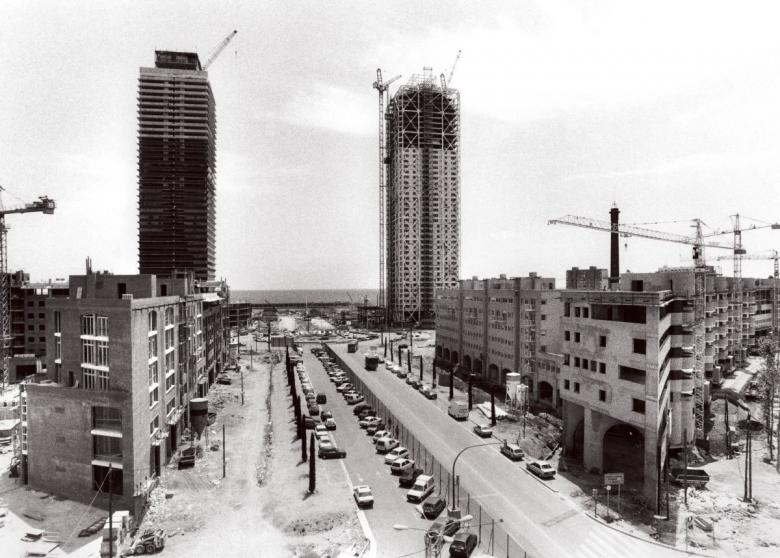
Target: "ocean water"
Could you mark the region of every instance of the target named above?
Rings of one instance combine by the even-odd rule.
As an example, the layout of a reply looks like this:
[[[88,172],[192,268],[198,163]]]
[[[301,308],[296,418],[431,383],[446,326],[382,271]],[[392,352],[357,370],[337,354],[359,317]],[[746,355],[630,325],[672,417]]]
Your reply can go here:
[[[275,304],[298,302],[304,303],[329,302],[363,303],[365,297],[368,297],[368,305],[376,304],[378,289],[331,289],[315,290],[301,289],[299,290],[231,290],[231,301],[238,301],[256,303],[262,303],[266,301]]]

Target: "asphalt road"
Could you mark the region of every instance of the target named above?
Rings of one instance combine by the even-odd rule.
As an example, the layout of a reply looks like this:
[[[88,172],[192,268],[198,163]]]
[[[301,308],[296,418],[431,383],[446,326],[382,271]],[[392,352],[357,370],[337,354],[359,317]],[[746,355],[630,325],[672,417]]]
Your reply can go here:
[[[311,354],[308,346],[304,346],[304,365],[310,380],[316,392],[327,396],[327,403],[320,406],[333,412],[337,427],[331,434],[337,446],[347,451],[347,458],[343,460],[351,485],[368,484],[372,489],[375,501],[374,508],[365,510],[365,514],[377,543],[378,557],[422,556],[424,551],[423,532],[415,530],[398,531],[391,527],[395,524],[404,524],[411,528],[427,530],[432,521],[421,519],[412,505],[406,502],[406,490],[398,487],[398,477],[390,475],[389,466],[384,464],[384,456],[377,454],[369,436],[359,427],[357,418],[353,413],[353,406],[347,405],[342,395],[336,391],[335,386],[329,379],[318,359]]]
[[[480,502],[493,517],[503,519],[503,528],[532,557],[601,557],[630,558],[669,556],[682,556],[683,552],[635,538],[606,526],[587,516],[573,503],[542,485],[538,480],[519,469],[525,465],[511,462],[499,453],[497,447],[476,447],[466,452],[458,460],[456,474],[460,476],[461,486]],[[333,344],[332,348],[350,367],[386,406],[440,463],[451,464],[460,448],[480,443],[480,439],[456,423],[432,402],[423,398],[402,381],[384,370],[383,366],[376,372],[365,372],[362,353],[347,353],[346,345]]]

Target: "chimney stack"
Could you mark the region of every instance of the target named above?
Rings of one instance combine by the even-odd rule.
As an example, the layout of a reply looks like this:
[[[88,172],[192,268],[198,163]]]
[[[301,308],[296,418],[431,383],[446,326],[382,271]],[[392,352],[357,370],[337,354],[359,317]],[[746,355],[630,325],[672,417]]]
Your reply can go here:
[[[619,281],[619,234],[618,230],[619,218],[619,210],[614,203],[610,211],[611,233],[610,267],[610,276],[609,278],[610,290],[617,290]]]

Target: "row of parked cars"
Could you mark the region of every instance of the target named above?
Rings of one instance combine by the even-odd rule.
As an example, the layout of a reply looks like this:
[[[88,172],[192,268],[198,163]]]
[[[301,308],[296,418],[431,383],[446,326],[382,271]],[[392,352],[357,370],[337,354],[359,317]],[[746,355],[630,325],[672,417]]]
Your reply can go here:
[[[416,390],[430,400],[437,399],[437,393],[435,387],[430,384],[425,383],[416,378],[412,375],[401,365],[386,361],[384,364],[387,371],[392,373],[397,377],[405,380],[406,384]]]
[[[337,426],[331,411],[320,406],[327,403],[327,398],[325,394],[317,394],[310,382],[303,363],[297,363],[296,369],[307,404],[308,414],[304,418],[304,424],[307,429],[313,429],[318,445],[318,457],[322,459],[346,458],[346,451],[337,447],[330,434]]]

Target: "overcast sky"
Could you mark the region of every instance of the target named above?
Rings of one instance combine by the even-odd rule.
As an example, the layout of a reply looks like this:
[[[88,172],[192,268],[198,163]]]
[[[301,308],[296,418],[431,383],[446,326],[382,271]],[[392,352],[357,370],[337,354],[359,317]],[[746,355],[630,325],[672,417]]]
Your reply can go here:
[[[377,93],[372,87],[377,66],[388,76],[404,75],[394,86],[430,65],[437,74],[449,70],[459,49],[463,50],[451,85],[461,91],[462,149],[462,276],[525,275],[531,271],[560,278],[571,265],[608,267],[608,234],[547,224],[548,219],[571,214],[607,219],[611,204],[617,201],[623,222],[655,222],[701,218],[713,228],[728,228],[734,212],[765,221],[780,220],[780,35],[778,2],[455,2],[283,1],[239,2],[4,2],[0,19],[0,178],[6,207],[47,194],[59,204],[54,215],[30,214],[9,216],[9,269],[25,268],[35,280],[83,273],[85,256],[92,256],[95,268],[121,273],[137,273],[137,82],[140,66],[154,66],[154,49],[197,50],[203,60],[234,27],[239,33],[208,72],[217,102],[217,271],[238,289],[375,287],[378,275],[377,152]],[[688,246],[632,238],[621,240],[621,270],[644,271],[690,263]],[[748,252],[780,247],[780,230],[744,233]],[[769,276],[772,262],[745,262],[744,275]],[[652,225],[660,230],[691,234],[686,223]],[[731,273],[730,261],[720,262],[724,273]],[[709,250],[711,257],[730,252]]]

